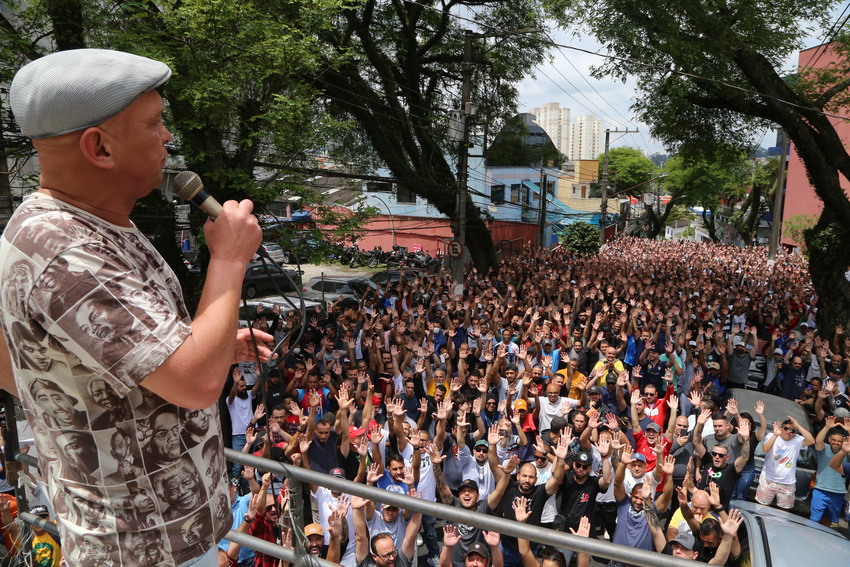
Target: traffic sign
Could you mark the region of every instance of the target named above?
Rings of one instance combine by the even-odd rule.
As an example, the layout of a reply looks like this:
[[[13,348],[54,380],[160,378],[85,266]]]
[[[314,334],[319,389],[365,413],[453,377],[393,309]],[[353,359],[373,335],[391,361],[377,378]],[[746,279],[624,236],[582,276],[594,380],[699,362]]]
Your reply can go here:
[[[452,258],[457,259],[461,257],[463,253],[463,245],[459,241],[455,240],[451,240],[447,246],[447,251],[448,255]]]

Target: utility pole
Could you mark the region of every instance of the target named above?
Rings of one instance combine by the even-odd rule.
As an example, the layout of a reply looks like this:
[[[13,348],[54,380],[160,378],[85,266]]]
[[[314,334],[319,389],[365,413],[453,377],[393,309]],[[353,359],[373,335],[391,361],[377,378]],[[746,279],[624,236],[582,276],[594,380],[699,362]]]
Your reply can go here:
[[[472,57],[472,40],[474,35],[471,30],[465,30],[464,37],[464,53],[462,73],[461,111],[462,115],[458,162],[458,200],[456,209],[458,217],[457,222],[457,239],[463,247],[462,257],[452,260],[452,274],[453,280],[462,286],[463,282],[464,269],[468,253],[466,243],[466,217],[468,170],[469,118],[473,113],[471,101]]]
[[[545,247],[545,219],[547,200],[547,175],[542,167],[541,169],[539,200],[538,231],[538,245],[541,249]]]
[[[600,245],[605,245],[605,230],[607,218],[608,198],[608,173],[609,151],[610,133],[638,133],[637,129],[633,131],[629,130],[615,130],[605,129],[605,147],[601,191],[600,218]]]
[[[788,137],[783,128],[778,130],[781,140],[781,150],[773,211],[773,221],[771,227],[771,233],[769,245],[769,249],[768,262],[773,265],[778,250],[778,246],[781,233],[781,228],[784,202],[785,180],[787,156],[789,148],[789,142]]]
[[[472,44],[473,38],[483,38],[498,37],[539,32],[538,28],[523,28],[518,30],[487,33],[474,33],[470,30],[464,30],[464,53],[462,69],[462,81],[460,119],[458,166],[458,200],[456,210],[458,215],[456,238],[461,244],[463,249],[461,257],[452,261],[452,278],[459,284],[462,292],[464,268],[469,257],[466,240],[466,212],[468,196],[468,158],[469,136],[469,118],[476,113],[471,101],[473,61]]]

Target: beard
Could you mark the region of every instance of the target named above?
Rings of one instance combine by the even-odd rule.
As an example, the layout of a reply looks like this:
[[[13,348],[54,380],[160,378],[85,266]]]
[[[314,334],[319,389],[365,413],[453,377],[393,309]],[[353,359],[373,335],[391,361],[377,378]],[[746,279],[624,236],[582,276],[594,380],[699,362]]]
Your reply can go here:
[[[246,390],[242,391],[238,391],[236,395],[237,397],[241,399],[245,399],[248,398],[248,391]]]

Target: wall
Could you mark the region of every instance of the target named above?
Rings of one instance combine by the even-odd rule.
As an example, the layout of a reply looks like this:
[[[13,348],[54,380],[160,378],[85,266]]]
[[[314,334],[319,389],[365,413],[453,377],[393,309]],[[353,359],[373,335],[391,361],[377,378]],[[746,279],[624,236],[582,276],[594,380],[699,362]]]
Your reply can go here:
[[[782,219],[784,224],[789,218],[799,214],[819,216],[822,209],[822,203],[817,197],[808,179],[804,165],[798,156],[794,145],[792,142],[788,163],[786,190]],[[836,63],[839,58],[830,46],[818,46],[800,52],[798,63],[799,68],[810,67],[814,60],[816,68],[823,68]],[[850,122],[836,118],[829,118],[846,147],[850,138]],[[846,194],[850,195],[850,183],[842,177],[841,182]],[[833,112],[838,115],[850,117],[850,113],[846,109]],[[783,236],[780,241],[784,244],[798,245],[791,240]]]

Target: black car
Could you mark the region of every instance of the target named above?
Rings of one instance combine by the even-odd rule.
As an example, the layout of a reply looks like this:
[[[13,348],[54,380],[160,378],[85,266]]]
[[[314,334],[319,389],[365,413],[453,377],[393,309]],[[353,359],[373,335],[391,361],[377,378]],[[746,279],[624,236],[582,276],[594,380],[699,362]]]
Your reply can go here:
[[[270,263],[264,266],[262,262],[253,262],[247,266],[242,288],[243,295],[248,298],[253,298],[265,294],[280,294],[290,291],[294,291],[301,286],[301,272],[289,269],[282,269]]]

